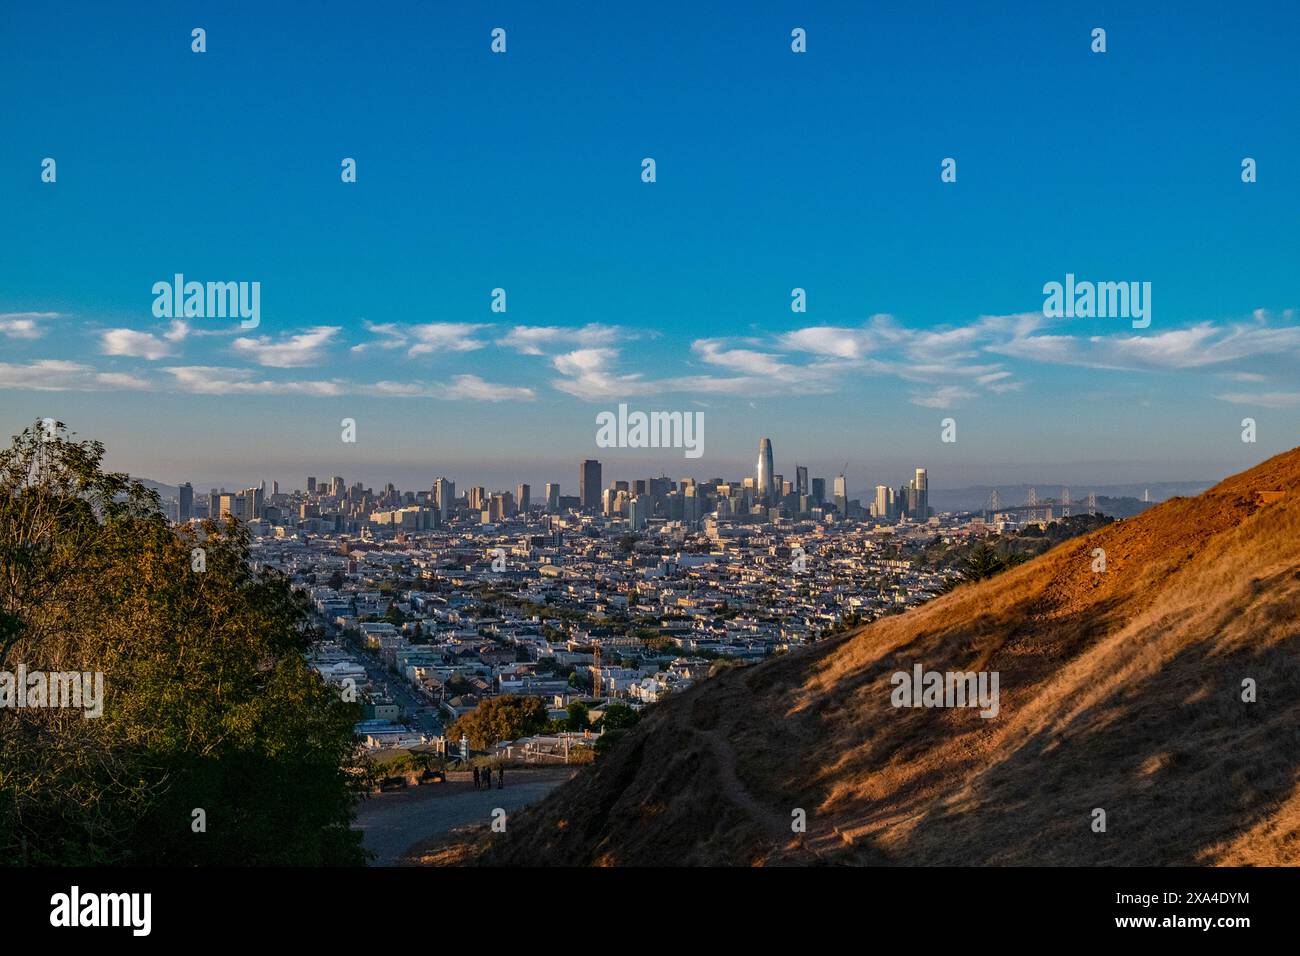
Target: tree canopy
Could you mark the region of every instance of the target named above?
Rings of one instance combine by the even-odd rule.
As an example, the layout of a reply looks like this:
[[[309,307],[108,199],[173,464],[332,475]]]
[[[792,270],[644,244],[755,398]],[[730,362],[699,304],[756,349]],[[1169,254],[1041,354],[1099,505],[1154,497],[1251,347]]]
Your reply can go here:
[[[124,474],[103,471],[101,443],[74,440],[60,424],[52,434],[39,426],[25,431],[0,453],[0,670],[102,672],[104,685],[103,716],[88,718],[77,708],[0,709],[0,861],[58,865],[357,864],[364,861],[358,834],[350,829],[355,799],[364,782],[353,730],[359,706],[343,702],[308,666],[303,655],[310,645],[307,601],[282,575],[250,570],[248,532],[236,522],[177,528],[163,518],[156,493]]]
[[[500,742],[512,740],[542,732],[548,727],[549,719],[546,707],[539,698],[505,695],[485,700],[472,711],[461,716],[450,727],[447,734],[449,740],[457,740],[463,735],[468,737],[471,746],[484,751]]]

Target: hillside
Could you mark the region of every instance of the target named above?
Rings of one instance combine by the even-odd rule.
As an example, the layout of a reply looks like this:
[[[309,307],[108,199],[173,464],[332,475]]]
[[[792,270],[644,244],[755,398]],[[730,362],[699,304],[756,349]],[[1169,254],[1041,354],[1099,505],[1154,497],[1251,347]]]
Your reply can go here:
[[[511,817],[507,835],[476,835],[424,856],[424,862],[475,860],[488,864],[648,865],[653,864],[1300,864],[1300,452],[1297,448],[1225,481],[1194,498],[1178,498],[1059,546],[1023,566],[802,652],[720,675],[656,707],[612,754],[533,808]],[[1000,673],[1000,714],[985,720],[973,709],[895,709],[889,675],[917,664],[936,671],[992,670]],[[807,835],[791,833],[792,808],[807,810]],[[1258,702],[1241,701],[1243,678],[1257,681]],[[1091,830],[1093,808],[1106,809],[1107,832]],[[1107,573],[1092,572],[1094,547],[1106,551]]]

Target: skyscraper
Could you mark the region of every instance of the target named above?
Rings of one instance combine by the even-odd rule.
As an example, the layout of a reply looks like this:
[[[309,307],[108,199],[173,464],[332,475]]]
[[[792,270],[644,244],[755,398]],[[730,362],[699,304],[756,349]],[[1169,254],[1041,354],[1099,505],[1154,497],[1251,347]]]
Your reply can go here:
[[[809,495],[810,491],[808,470],[807,466],[796,465],[796,479],[795,494],[801,497]]]
[[[440,477],[435,480],[433,489],[435,506],[438,512],[440,522],[445,522],[449,516],[451,504],[455,497],[455,484],[444,477]]]
[[[770,501],[774,499],[777,493],[774,483],[774,470],[772,444],[770,438],[761,438],[756,471],[756,489],[759,499]]]
[[[811,481],[811,492],[810,496],[813,504],[819,507],[825,504],[826,499],[825,492],[825,478],[813,478]]]
[[[581,462],[579,480],[579,494],[582,510],[598,511],[601,506],[601,497],[602,467],[600,461],[588,459]]]
[[[630,530],[635,531],[643,529],[646,525],[651,511],[651,503],[646,496],[633,496],[630,501],[628,507],[628,522]]]
[[[916,489],[917,502],[915,518],[920,521],[925,521],[929,518],[928,491],[928,474],[926,468],[916,468],[914,481]]]
[[[682,519],[689,527],[693,527],[699,522],[701,515],[701,497],[696,486],[692,483],[683,488]]]
[[[847,514],[847,483],[845,474],[839,474],[834,480],[834,502],[835,506],[842,516]]]
[[[191,484],[187,482],[179,486],[178,493],[179,498],[178,505],[178,522],[183,523],[188,522],[193,516],[193,489]]]
[[[525,514],[529,511],[531,502],[530,497],[531,488],[529,484],[525,483],[521,483],[517,485],[516,496],[516,505],[519,512]]]
[[[548,514],[553,514],[558,513],[559,509],[560,485],[557,483],[546,483],[545,487],[546,499],[546,510]]]

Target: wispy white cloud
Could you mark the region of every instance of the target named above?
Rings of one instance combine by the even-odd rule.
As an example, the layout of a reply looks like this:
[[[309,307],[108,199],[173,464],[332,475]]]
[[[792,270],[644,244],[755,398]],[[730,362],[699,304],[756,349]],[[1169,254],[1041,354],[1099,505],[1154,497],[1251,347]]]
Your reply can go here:
[[[790,366],[774,353],[745,348],[728,348],[722,340],[712,339],[702,339],[694,342],[691,347],[698,357],[709,364],[748,375],[776,378],[790,371]]]
[[[324,361],[328,346],[340,330],[338,326],[320,326],[276,340],[268,336],[238,338],[230,344],[234,352],[265,367],[280,368],[294,368],[318,365]]]
[[[163,338],[171,342],[180,342],[185,340],[192,332],[192,328],[188,323],[181,319],[174,319],[170,324],[168,331],[163,334]]]
[[[1216,398],[1229,403],[1270,408],[1288,408],[1300,406],[1300,391],[1288,392],[1280,391],[1257,393],[1229,393],[1217,395]]]
[[[962,402],[975,398],[977,393],[961,386],[949,385],[926,392],[913,391],[909,399],[911,403],[923,407],[943,409],[949,409]]]
[[[105,389],[112,390],[149,390],[153,388],[153,383],[147,379],[130,373],[112,372],[100,372],[94,374],[95,383]]]
[[[814,326],[788,332],[777,338],[777,346],[783,350],[808,353],[844,359],[859,359],[877,346],[869,329],[831,326]]]
[[[507,401],[530,400],[536,396],[531,388],[491,383],[471,374],[463,374],[455,377],[443,397],[450,399],[485,401]]]
[[[589,400],[637,396],[655,391],[653,384],[644,382],[640,373],[619,373],[613,370],[619,356],[618,350],[609,348],[589,348],[576,350],[556,356],[552,360],[552,365],[563,377],[551,383],[556,389],[578,398]]]
[[[124,373],[100,373],[92,366],[72,361],[45,359],[25,364],[0,363],[0,388],[8,388],[38,391],[90,391],[149,388],[149,384],[146,380]]]
[[[417,398],[497,402],[502,401],[526,401],[535,398],[535,392],[530,388],[489,382],[472,374],[457,375],[448,383],[379,381],[374,383],[361,383],[338,379],[322,380],[284,380],[261,377],[253,370],[238,368],[210,366],[177,366],[163,369],[172,377],[172,387],[193,394],[216,395],[300,395],[320,397],[355,395],[378,397]]]
[[[1108,335],[1036,334],[1014,335],[1002,341],[990,341],[983,346],[988,352],[1032,362],[1129,371],[1160,370],[1193,370],[1300,350],[1300,326],[1275,326],[1265,317],[1246,322],[1220,324],[1204,321],[1188,327],[1141,334],[1122,332]]]
[[[371,349],[392,350],[405,349],[407,355],[411,357],[440,352],[466,352],[483,348],[486,343],[480,333],[491,326],[486,324],[472,323],[427,323],[423,324],[377,323],[366,322],[366,328],[377,337],[370,342],[353,346],[352,352],[361,353]]]
[[[454,377],[449,384],[381,381],[362,389],[367,392],[387,397],[429,398],[448,400],[466,400],[495,402],[504,401],[531,401],[537,396],[531,388],[488,382],[477,376],[469,374],[463,374]]]
[[[591,348],[611,345],[620,340],[634,337],[628,330],[609,325],[591,323],[580,327],[542,326],[515,326],[498,342],[501,346],[513,349],[523,354],[540,356],[559,348]]]
[[[18,312],[0,314],[0,334],[11,339],[19,339],[32,340],[40,338],[45,332],[43,325],[45,321],[60,317],[58,312]]]
[[[580,349],[552,357],[552,365],[562,377],[551,382],[557,390],[587,401],[616,400],[653,394],[722,395],[736,396],[822,393],[832,390],[838,363],[825,362],[802,365],[788,364],[776,355],[751,349],[729,347],[721,340],[710,339],[693,342],[692,351],[700,361],[738,375],[719,375],[698,374],[648,378],[642,372],[621,370],[621,351],[610,348]]]
[[[176,355],[175,340],[171,341],[148,332],[144,332],[123,328],[116,328],[102,332],[100,338],[100,351],[106,355],[141,358],[154,361]]]
[[[187,393],[213,395],[303,395],[325,397],[347,394],[347,384],[337,381],[286,381],[258,378],[255,372],[247,369],[211,366],[176,366],[163,369],[172,376],[174,387]]]

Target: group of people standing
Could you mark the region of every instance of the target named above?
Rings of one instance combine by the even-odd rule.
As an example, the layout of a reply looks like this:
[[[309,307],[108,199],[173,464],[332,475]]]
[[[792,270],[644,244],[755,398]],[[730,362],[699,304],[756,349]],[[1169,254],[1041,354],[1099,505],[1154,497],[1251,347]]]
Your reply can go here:
[[[492,789],[492,769],[488,767],[481,768],[476,765],[473,769],[473,777],[475,789]],[[503,789],[504,783],[504,766],[497,766],[497,789]]]

